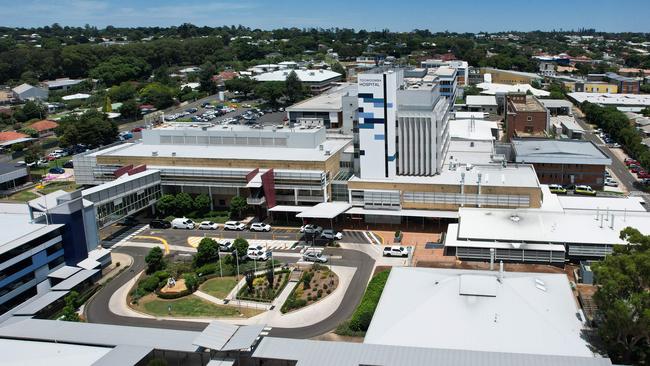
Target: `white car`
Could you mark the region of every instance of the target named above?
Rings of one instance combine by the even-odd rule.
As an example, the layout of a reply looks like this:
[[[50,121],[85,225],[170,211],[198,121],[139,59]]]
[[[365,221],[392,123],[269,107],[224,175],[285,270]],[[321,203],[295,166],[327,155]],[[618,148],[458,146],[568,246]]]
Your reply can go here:
[[[604,184],[606,186],[614,187],[618,187],[618,182],[615,180],[611,178],[606,178]]]
[[[321,233],[321,238],[327,239],[330,240],[342,240],[343,234],[339,232],[333,230],[327,229]]]
[[[398,257],[407,257],[408,255],[408,250],[406,247],[400,246],[388,246],[384,248],[383,252],[383,256]]]
[[[300,232],[302,233],[309,234],[317,234],[322,232],[323,230],[323,228],[322,227],[310,224],[306,224],[308,225],[304,225],[300,228]]]
[[[195,228],[195,224],[191,219],[183,218],[175,218],[171,223],[173,229],[193,229]]]
[[[250,225],[250,231],[270,232],[271,230],[271,225],[264,223],[254,223]]]
[[[322,263],[326,263],[328,260],[328,256],[321,254],[322,253],[311,251],[313,252],[307,252],[302,255],[302,258],[304,261],[308,261]]]
[[[200,223],[198,228],[202,230],[215,230],[218,228],[218,224],[210,221],[204,221]]]
[[[246,226],[244,224],[237,221],[227,221],[224,225],[224,230],[232,230],[241,231],[245,230]]]
[[[264,261],[268,260],[271,256],[271,252],[266,250],[264,247],[257,245],[259,246],[250,246],[247,251],[247,255],[246,255],[249,259],[259,261]]]

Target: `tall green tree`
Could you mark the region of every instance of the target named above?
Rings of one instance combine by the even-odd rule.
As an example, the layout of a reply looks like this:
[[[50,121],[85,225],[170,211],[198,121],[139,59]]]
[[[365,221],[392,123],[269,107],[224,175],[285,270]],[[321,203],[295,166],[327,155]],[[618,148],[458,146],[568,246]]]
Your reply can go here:
[[[147,265],[146,274],[150,274],[160,270],[164,269],[165,267],[164,257],[162,249],[157,246],[152,248],[151,248],[145,258],[145,262]]]
[[[211,95],[217,93],[218,90],[216,82],[213,79],[213,77],[216,73],[216,67],[212,63],[208,62],[201,66],[201,70],[199,74],[199,84],[200,82],[199,90],[207,93]]]
[[[81,115],[72,114],[65,117],[60,120],[57,130],[57,135],[61,136],[60,140],[61,146],[70,146],[81,143],[92,146],[99,146],[112,143],[117,139],[118,129],[115,123],[107,118],[104,113],[94,110],[90,110]]]
[[[596,320],[599,334],[610,357],[615,363],[641,365],[646,364],[650,361],[650,236],[643,235],[636,229],[628,227],[621,231],[620,238],[630,244],[615,247],[613,253],[600,262],[593,265],[593,269],[598,286],[594,299],[598,307]]]
[[[291,104],[298,102],[304,98],[304,92],[303,85],[301,81],[297,75],[295,71],[291,71],[287,76],[285,82],[285,93],[288,100]]]
[[[247,240],[243,238],[236,238],[233,243],[233,247],[237,252],[237,254],[240,259],[240,260],[246,256],[249,244]]]
[[[338,73],[342,75],[342,79],[345,80],[347,79],[347,73],[344,67],[338,62],[337,62],[332,65],[331,70]]]
[[[247,202],[245,198],[240,196],[236,196],[231,199],[230,204],[230,212],[232,216],[241,217],[243,212],[248,206]]]
[[[217,262],[219,259],[219,247],[216,241],[211,238],[206,237],[201,240],[197,248],[197,252],[194,256],[193,261],[194,267],[197,268],[202,266],[206,264]]]
[[[176,195],[174,203],[177,215],[182,216],[186,215],[193,211],[195,206],[194,201],[188,193],[182,192]]]
[[[210,209],[210,204],[211,202],[210,197],[206,194],[198,194],[194,199],[194,208],[197,212],[197,214],[202,215],[206,214]]]
[[[160,217],[164,217],[172,215],[175,213],[175,196],[171,194],[164,194],[156,203],[156,209],[158,212]]]
[[[144,87],[139,93],[140,98],[144,103],[153,105],[155,108],[160,109],[168,108],[174,104],[174,97],[177,93],[177,89],[158,83],[153,82]]]

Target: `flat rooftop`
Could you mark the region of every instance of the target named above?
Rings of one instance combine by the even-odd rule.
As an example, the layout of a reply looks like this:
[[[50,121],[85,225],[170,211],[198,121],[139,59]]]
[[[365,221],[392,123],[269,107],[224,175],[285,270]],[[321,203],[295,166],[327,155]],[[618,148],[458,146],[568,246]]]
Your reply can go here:
[[[27,204],[23,203],[0,203],[0,221],[4,228],[11,228],[11,230],[0,230],[0,254],[18,246],[29,240],[33,239],[64,226],[59,224],[45,225],[47,224],[32,223]]]
[[[342,98],[345,96],[356,96],[358,92],[357,84],[353,83],[342,83],[336,85],[322,94],[316,96],[297,103],[291,106],[286,108],[286,112],[306,111],[329,112],[342,111]]]
[[[449,120],[449,134],[452,139],[475,140],[485,140],[492,141],[494,137],[491,130],[498,129],[498,125],[497,122],[479,119],[462,119],[458,120]]]
[[[2,355],[2,363],[5,365],[29,365],[46,364],[49,366],[67,366],[71,365],[82,366],[89,366],[94,365],[103,357],[109,353],[112,349],[107,347],[103,347],[79,345],[68,344],[55,342],[44,342],[30,341],[7,339],[3,339],[0,343],[0,352]]]
[[[301,128],[292,128],[281,125],[252,125],[230,124],[222,124],[206,122],[196,122],[192,123],[188,122],[166,122],[159,127],[157,127],[153,130],[168,131],[203,131],[201,130],[212,131],[239,132],[249,131],[252,132],[268,133],[275,132],[309,134],[317,133],[323,127]]]
[[[650,212],[607,212],[604,206],[598,213],[592,210],[566,210],[562,212],[531,209],[459,208],[460,217],[459,224],[458,238],[470,240],[504,241],[524,243],[589,244],[617,245],[626,243],[618,237],[621,230],[628,226],[638,229],[642,234],[650,235]]]
[[[520,140],[513,140],[512,144],[516,158],[514,159],[519,163],[538,163],[561,164],[604,165],[611,165],[611,159],[594,144],[590,141],[577,140],[535,139],[522,139]]]
[[[523,273],[505,272],[500,282],[498,271],[459,270],[406,267],[393,267],[364,340],[365,344],[373,344],[526,354],[594,357],[582,335],[583,325],[576,315],[578,311],[567,277],[563,274]]]
[[[509,99],[509,103],[511,103],[517,112],[545,112],[546,110],[544,106],[541,103],[531,96],[526,95],[525,101],[516,100],[512,99]]]
[[[159,157],[172,157],[173,152],[177,158],[195,158],[225,160],[269,160],[292,161],[325,161],[345,147],[352,140],[338,139],[336,140],[326,140],[323,144],[323,150],[316,148],[261,147],[257,146],[226,146],[168,145],[135,143],[128,145],[121,149],[111,149],[94,153],[94,155],[101,156],[134,157],[151,157],[154,152]],[[331,155],[326,155],[328,150]]]
[[[580,103],[587,101],[591,103],[604,105],[627,106],[650,106],[650,94],[622,94],[600,93],[573,92],[575,93],[568,93],[569,97]]]
[[[492,106],[496,107],[497,105],[496,97],[492,95],[471,95],[466,97],[466,105],[471,106]]]
[[[394,178],[370,179],[362,179],[356,176],[351,178],[350,181],[390,183],[441,185],[460,185],[462,173],[465,174],[465,186],[477,186],[478,174],[482,174],[481,186],[514,187],[522,187],[535,188],[539,187],[539,182],[534,169],[531,165],[525,165],[519,164],[505,167],[498,165],[473,165],[468,171],[465,166],[458,166],[454,171],[445,166],[440,174],[432,176],[395,176]]]

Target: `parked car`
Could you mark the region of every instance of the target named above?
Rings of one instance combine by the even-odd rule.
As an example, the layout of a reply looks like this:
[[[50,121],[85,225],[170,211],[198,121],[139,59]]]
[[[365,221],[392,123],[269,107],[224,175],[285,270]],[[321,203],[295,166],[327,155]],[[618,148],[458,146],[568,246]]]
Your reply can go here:
[[[204,221],[200,223],[198,229],[205,230],[215,230],[218,228],[218,224],[210,221]]]
[[[638,165],[630,165],[629,168],[630,166],[630,171],[633,173],[638,173],[641,169],[642,171],[642,167]]]
[[[315,262],[318,263],[325,263],[329,260],[328,256],[322,254],[322,253],[314,251],[309,251],[311,252],[306,252],[302,255],[302,259],[305,261]]]
[[[574,190],[574,193],[578,194],[587,195],[596,195],[596,191],[592,189],[593,188],[587,185],[577,185]]]
[[[132,129],[131,132],[140,132],[144,129],[141,127],[136,127]]]
[[[383,256],[398,257],[407,257],[408,255],[408,250],[406,247],[402,246],[386,246],[388,247],[384,247],[383,254]]]
[[[52,167],[54,168],[50,168],[49,171],[50,174],[64,174],[66,170],[60,167]]]
[[[149,223],[150,228],[163,229],[171,228],[172,224],[168,221],[160,219],[154,219]]]
[[[310,224],[306,224],[308,225],[304,225],[300,228],[300,232],[306,234],[314,234],[321,233],[323,230],[323,228],[319,226]]]
[[[63,168],[67,168],[70,169],[74,167],[73,162],[71,159],[70,161],[68,161],[63,164]]]
[[[54,160],[62,157],[63,156],[59,153],[55,152],[52,152],[48,154],[48,160]]]
[[[194,229],[195,227],[195,223],[190,219],[186,218],[182,217],[184,218],[176,218],[171,222],[172,228],[177,229]]]
[[[615,180],[611,178],[606,178],[604,184],[606,186],[614,187],[618,187],[618,182]]]
[[[634,159],[628,158],[626,158],[624,162],[625,165],[629,167],[631,165],[639,165],[639,162]]]
[[[562,185],[556,184],[550,184],[549,187],[550,192],[557,194],[566,194],[567,192],[567,191]]]
[[[224,230],[232,230],[241,231],[245,229],[246,227],[244,224],[237,221],[227,221],[224,225]]]
[[[266,250],[264,247],[257,245],[259,246],[249,246],[248,250],[247,251],[247,256],[248,258],[253,260],[264,261],[268,260],[271,256],[271,252]]]
[[[650,173],[644,170],[637,172],[637,177],[641,179],[648,178],[650,178]]]
[[[325,229],[327,230],[323,230],[321,234],[321,238],[322,238],[330,240],[341,240],[343,236],[344,235],[340,232],[335,231],[330,229]]]
[[[250,225],[250,231],[270,232],[271,230],[271,225],[264,223],[254,223]]]
[[[228,240],[220,240],[219,242],[218,240],[219,250],[219,251],[224,252],[228,252],[230,253],[234,250],[232,242]]]

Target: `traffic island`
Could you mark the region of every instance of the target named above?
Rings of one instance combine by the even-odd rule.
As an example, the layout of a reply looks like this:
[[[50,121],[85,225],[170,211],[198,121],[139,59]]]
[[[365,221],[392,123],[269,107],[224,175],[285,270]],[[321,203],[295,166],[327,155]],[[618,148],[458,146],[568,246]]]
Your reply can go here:
[[[291,293],[285,302],[282,306],[281,311],[283,314],[303,308],[317,302],[326,297],[330,294],[338,287],[339,279],[337,275],[327,267],[319,264],[315,264],[309,269],[304,271],[298,282],[298,284]]]

